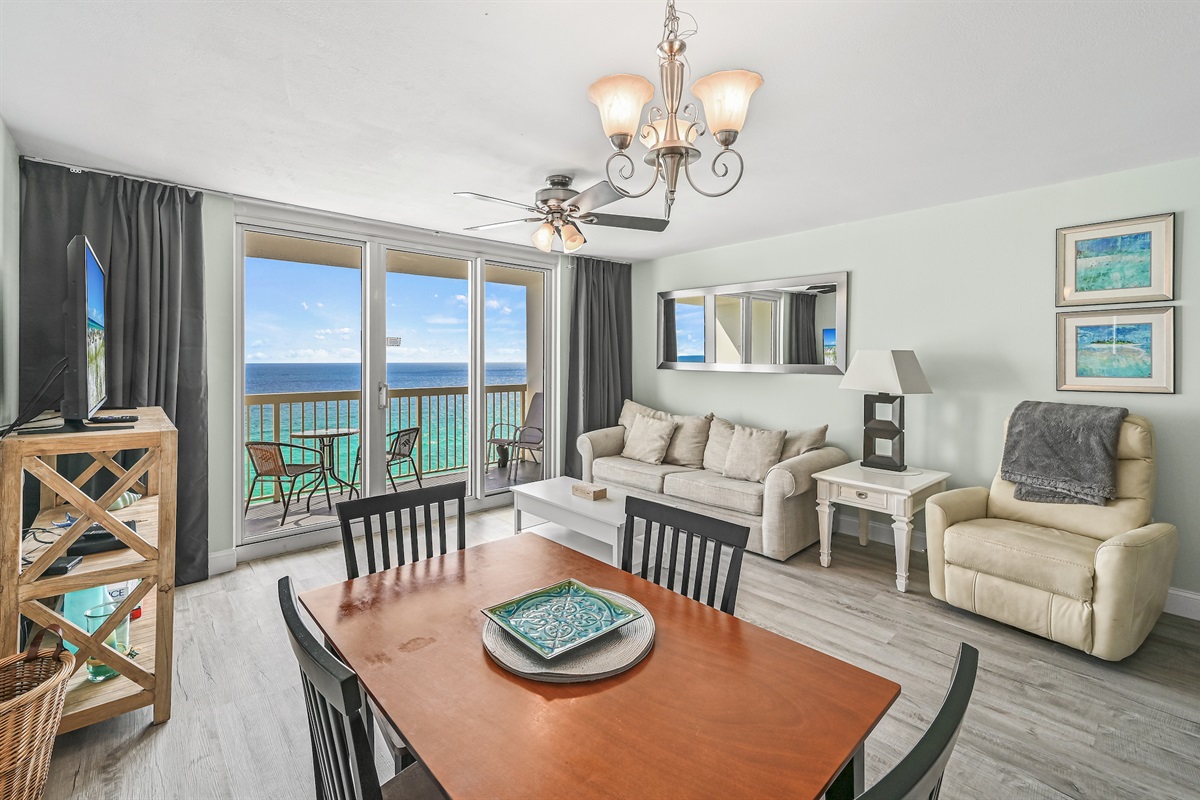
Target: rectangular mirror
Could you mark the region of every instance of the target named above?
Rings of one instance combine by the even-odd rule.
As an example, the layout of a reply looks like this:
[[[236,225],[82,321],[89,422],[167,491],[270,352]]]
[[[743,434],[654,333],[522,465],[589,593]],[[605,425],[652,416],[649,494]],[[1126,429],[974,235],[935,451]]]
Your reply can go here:
[[[782,279],[663,292],[658,294],[658,368],[664,369],[833,374],[845,373],[847,353],[847,272],[839,272]]]

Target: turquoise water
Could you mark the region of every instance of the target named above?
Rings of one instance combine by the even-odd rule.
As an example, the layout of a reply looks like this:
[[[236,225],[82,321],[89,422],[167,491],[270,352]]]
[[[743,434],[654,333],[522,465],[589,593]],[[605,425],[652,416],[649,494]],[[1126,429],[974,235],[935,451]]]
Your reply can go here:
[[[458,363],[433,363],[425,364],[388,364],[389,387],[420,390],[443,389],[420,397],[390,397],[388,413],[388,432],[410,427],[422,428],[417,454],[423,474],[459,470],[467,467],[469,451],[467,365]],[[244,422],[247,441],[278,441],[317,448],[317,441],[297,436],[301,431],[324,428],[359,428],[359,400],[356,393],[351,399],[296,402],[278,405],[258,405],[246,408]],[[361,375],[358,364],[248,364],[246,368],[246,394],[358,392]],[[519,423],[523,412],[520,391],[499,391],[493,388],[487,394],[487,431],[496,423]],[[526,365],[518,363],[489,364],[484,372],[488,387],[525,384]],[[339,478],[350,480],[360,442],[357,434],[335,439],[335,464]],[[284,451],[289,461],[315,462],[315,454]],[[260,482],[254,497],[268,497],[275,488]],[[406,464],[393,470],[398,477],[409,477],[412,468]],[[246,476],[255,474],[247,457]]]

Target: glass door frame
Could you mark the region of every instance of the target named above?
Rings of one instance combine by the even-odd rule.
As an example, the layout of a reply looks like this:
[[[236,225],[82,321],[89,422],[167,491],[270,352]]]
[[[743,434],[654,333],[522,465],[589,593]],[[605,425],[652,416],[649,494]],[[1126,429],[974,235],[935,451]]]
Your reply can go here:
[[[310,531],[246,539],[241,499],[245,490],[243,409],[245,384],[245,233],[258,232],[362,246],[362,381],[359,412],[360,440],[363,451],[363,493],[381,493],[385,486],[386,416],[377,401],[378,384],[386,382],[386,251],[390,249],[467,261],[469,265],[468,295],[469,385],[472,389],[470,408],[470,448],[468,512],[512,503],[510,492],[485,495],[486,443],[486,400],[484,323],[486,264],[542,271],[545,275],[543,367],[547,398],[557,398],[562,334],[560,315],[560,274],[565,265],[558,254],[545,255],[532,248],[235,196],[234,375],[232,399],[236,458],[232,478],[234,484],[232,517],[239,560],[335,541],[341,536],[335,524],[315,526]],[[547,400],[545,411],[546,442],[544,478],[562,474],[560,424],[559,402]]]

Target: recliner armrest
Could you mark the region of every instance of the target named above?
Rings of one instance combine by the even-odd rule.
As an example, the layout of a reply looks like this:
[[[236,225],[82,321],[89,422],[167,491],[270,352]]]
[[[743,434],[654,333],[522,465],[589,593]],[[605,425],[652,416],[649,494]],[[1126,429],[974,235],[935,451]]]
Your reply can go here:
[[[582,471],[582,480],[589,482],[593,480],[592,471],[592,463],[594,459],[609,456],[618,455],[623,451],[625,443],[625,427],[618,425],[581,434],[577,440],[577,450],[583,456]]]
[[[1178,533],[1175,526],[1167,523],[1153,523],[1114,537],[1102,543],[1096,551],[1093,603],[1095,630],[1092,654],[1108,660],[1120,660],[1134,652],[1141,644],[1162,612],[1170,585],[1178,542]]]
[[[936,494],[928,499],[925,506],[926,522],[926,542],[930,589],[931,595],[941,600],[946,601],[945,576],[944,534],[949,527],[960,522],[987,517],[989,490],[983,487],[964,487]]]
[[[812,474],[847,463],[851,460],[846,453],[838,448],[830,446],[825,446],[782,461],[770,468],[764,480],[767,492],[778,498],[786,498],[802,494],[813,486]]]

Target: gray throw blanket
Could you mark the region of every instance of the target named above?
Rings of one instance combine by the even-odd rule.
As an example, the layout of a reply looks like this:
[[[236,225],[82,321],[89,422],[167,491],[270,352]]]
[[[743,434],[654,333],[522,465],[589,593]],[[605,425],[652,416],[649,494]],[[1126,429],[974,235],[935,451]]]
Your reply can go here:
[[[1107,500],[1116,497],[1116,454],[1120,430],[1128,411],[1123,408],[1086,405],[1023,401],[1016,408],[1010,418],[1001,468],[1001,478],[1016,483],[1015,497],[1020,500],[1051,503],[1104,505]]]

